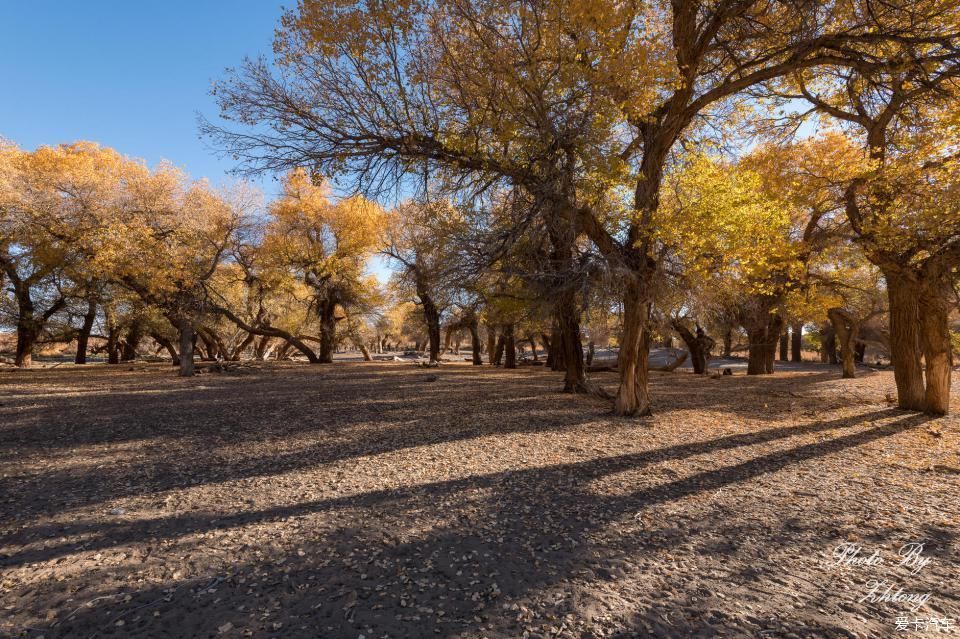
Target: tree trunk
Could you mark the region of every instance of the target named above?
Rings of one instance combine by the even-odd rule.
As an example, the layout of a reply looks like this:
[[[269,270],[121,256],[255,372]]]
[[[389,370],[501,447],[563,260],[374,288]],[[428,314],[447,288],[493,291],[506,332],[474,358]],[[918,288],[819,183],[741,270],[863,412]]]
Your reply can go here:
[[[162,348],[166,350],[171,357],[172,363],[175,366],[179,366],[180,362],[179,354],[171,341],[160,334],[155,333],[151,336]]]
[[[648,324],[650,305],[642,294],[642,284],[637,275],[633,275],[627,280],[624,292],[624,308],[623,331],[619,356],[620,383],[614,404],[614,414],[624,416],[644,416],[652,414],[648,386],[649,333]]]
[[[857,338],[859,327],[852,315],[840,308],[832,308],[828,312],[836,338],[840,344],[842,378],[852,379],[856,377],[855,373],[854,344]]]
[[[748,333],[748,375],[772,374],[775,370],[776,352],[783,325],[783,318],[776,313],[764,312],[760,310],[757,316],[749,317],[744,326]]]
[[[481,352],[482,343],[480,337],[478,324],[475,318],[467,324],[471,335],[472,359],[472,364],[476,366],[482,365],[483,363]]]
[[[86,364],[86,358],[89,339],[97,313],[97,302],[92,299],[88,301],[88,310],[84,317],[83,323],[78,333],[77,340],[77,348],[75,358],[75,364],[82,365]]]
[[[747,375],[760,375],[766,373],[766,361],[765,340],[767,339],[766,332],[766,328],[753,328],[747,330],[749,343],[748,348],[748,362]]]
[[[14,363],[16,367],[27,368],[32,365],[32,356],[33,348],[38,338],[38,335],[32,323],[28,324],[23,322],[18,322],[17,340]]]
[[[802,362],[802,330],[803,324],[799,322],[792,325],[791,330],[791,361],[797,363]]]
[[[865,359],[866,343],[862,341],[857,341],[855,345],[854,352],[854,358],[856,363],[864,364]]]
[[[697,326],[697,334],[695,335],[679,320],[671,322],[687,347],[695,374],[706,374],[709,355],[709,350],[715,342],[707,336],[701,327]]]
[[[515,338],[514,323],[504,324],[503,332],[504,338],[503,342],[504,358],[504,368],[509,369],[515,369],[517,366],[517,352]]]
[[[421,299],[428,331],[429,345],[429,361],[434,362],[439,361],[440,357],[441,343],[440,313],[431,297],[428,294],[422,293],[418,295]]]
[[[765,374],[773,374],[775,370],[776,355],[778,342],[783,330],[784,322],[783,318],[778,314],[771,314],[769,321],[767,336],[768,340],[765,347]]]
[[[188,320],[182,320],[178,323],[179,339],[179,351],[180,355],[179,370],[179,376],[184,377],[192,377],[194,374],[194,344],[195,330],[193,324]]]
[[[789,361],[789,337],[787,329],[785,327],[781,332],[779,344],[780,353],[779,358],[781,362],[785,362]]]
[[[921,411],[925,409],[926,403],[923,372],[921,364],[919,298],[916,284],[913,280],[890,273],[884,272],[887,280],[887,287],[890,312],[890,346],[898,397],[898,406],[903,409]]]
[[[494,358],[493,363],[494,366],[501,366],[503,360],[503,356],[505,345],[505,337],[502,332],[498,337],[496,342]]]
[[[575,293],[571,292],[563,292],[555,308],[555,313],[559,330],[563,366],[565,373],[563,392],[568,393],[585,392],[586,388],[579,320],[579,311],[577,307]]]
[[[545,333],[541,333],[541,342],[543,345],[546,352],[546,357],[545,366],[554,371],[554,359],[555,361],[554,347],[550,338]]]
[[[29,368],[32,364],[33,349],[40,334],[40,323],[35,319],[32,301],[20,299],[18,307],[17,338],[14,365],[21,368]]]
[[[336,304],[331,301],[327,301],[322,304],[320,316],[320,339],[318,357],[319,363],[332,363],[336,339]]]
[[[566,370],[565,359],[565,352],[563,338],[559,325],[555,323],[552,329],[550,339],[552,360],[550,362],[550,369],[556,371]]]
[[[948,302],[950,290],[943,290],[934,282],[921,288],[919,299],[920,342],[925,364],[925,412],[934,415],[944,415],[949,414],[951,377],[953,365],[953,359],[949,320],[950,306]]]
[[[725,332],[723,338],[723,357],[730,357],[732,354],[732,349],[733,329],[729,327]]]
[[[143,322],[138,318],[134,318],[127,331],[126,337],[122,346],[121,361],[132,361],[136,359],[137,355],[137,350],[143,338]]]
[[[587,367],[591,366],[595,355],[595,344],[593,340],[588,341],[588,346],[586,356],[586,365]]]
[[[497,346],[497,337],[495,329],[493,325],[488,325],[487,330],[487,350],[488,364],[492,365],[496,365],[496,358],[495,353]]]

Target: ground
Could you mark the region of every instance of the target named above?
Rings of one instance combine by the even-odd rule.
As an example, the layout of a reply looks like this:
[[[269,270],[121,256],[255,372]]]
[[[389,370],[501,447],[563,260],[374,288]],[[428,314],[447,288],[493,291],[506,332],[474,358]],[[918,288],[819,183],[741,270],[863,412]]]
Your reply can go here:
[[[652,375],[655,417],[615,418],[603,400],[560,394],[558,375],[533,366],[510,371],[452,363],[431,370],[395,362],[261,365],[183,379],[159,363],[0,372],[0,635],[15,637],[526,637],[921,637],[920,622],[931,637],[960,615],[960,423],[895,410],[889,400],[894,389],[891,373],[866,371],[859,380],[842,380],[833,368],[768,376],[701,378],[687,372]],[[922,553],[904,567],[896,553],[908,543],[923,543]],[[612,389],[616,378],[606,372],[597,378]]]

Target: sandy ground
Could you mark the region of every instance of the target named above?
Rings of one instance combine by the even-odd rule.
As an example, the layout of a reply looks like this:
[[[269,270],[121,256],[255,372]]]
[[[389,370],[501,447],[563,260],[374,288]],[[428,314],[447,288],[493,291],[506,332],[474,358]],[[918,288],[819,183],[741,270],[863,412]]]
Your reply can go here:
[[[557,375],[536,367],[507,371],[453,364],[425,371],[406,363],[343,363],[330,366],[263,365],[181,379],[163,364],[0,372],[0,635],[14,637],[492,637],[854,637],[941,636],[960,627],[960,425],[956,418],[932,419],[891,409],[892,377],[887,371],[841,381],[836,371],[786,372],[770,377],[699,378],[689,373],[654,374],[655,418],[615,419],[602,400],[559,394]],[[600,381],[613,388],[613,374],[599,374]]]

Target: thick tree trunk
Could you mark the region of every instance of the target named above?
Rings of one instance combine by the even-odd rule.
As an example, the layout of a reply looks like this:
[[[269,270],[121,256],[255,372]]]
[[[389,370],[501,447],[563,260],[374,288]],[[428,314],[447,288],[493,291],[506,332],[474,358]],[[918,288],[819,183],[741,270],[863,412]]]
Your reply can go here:
[[[517,354],[515,338],[514,323],[504,324],[503,334],[504,368],[509,369],[515,369],[517,366]]]
[[[493,366],[501,366],[503,360],[503,356],[505,345],[505,337],[502,332],[498,337],[496,341],[495,351],[493,361]]]
[[[471,337],[472,357],[472,364],[478,366],[483,364],[481,353],[482,342],[480,337],[478,324],[475,318],[468,325]]]
[[[855,378],[855,357],[854,346],[859,330],[858,324],[850,314],[839,308],[833,308],[828,311],[828,316],[831,321],[835,335],[840,344],[841,363],[842,369],[842,377],[850,379]]]
[[[132,361],[136,359],[137,355],[137,350],[143,338],[143,321],[135,317],[131,323],[127,331],[125,339],[122,346],[121,361]]]
[[[38,338],[38,333],[35,327],[32,323],[18,322],[17,339],[14,363],[16,367],[27,368],[32,365],[32,355],[34,346]]]
[[[785,327],[781,332],[779,344],[780,351],[779,358],[781,362],[789,362],[789,337],[787,329]]]
[[[754,317],[749,318],[749,322],[745,324],[749,339],[748,354],[748,375],[772,374],[775,370],[776,352],[783,325],[783,319],[777,314],[768,312]]]
[[[182,320],[178,323],[179,339],[179,351],[180,355],[179,368],[179,376],[184,377],[190,377],[194,375],[194,346],[195,330],[192,322],[188,320]]]
[[[40,335],[41,325],[34,315],[34,309],[32,301],[28,299],[18,299],[17,339],[14,364],[19,368],[29,368],[32,364],[33,349]]]
[[[320,337],[318,357],[319,363],[332,363],[336,340],[336,317],[335,304],[331,302],[327,302],[322,305],[320,321]]]
[[[687,347],[695,374],[706,374],[709,356],[709,352],[715,343],[713,339],[707,336],[701,327],[698,326],[696,335],[689,330],[681,321],[674,321],[671,323]]]
[[[939,290],[938,283],[931,283],[921,288],[919,300],[920,343],[925,363],[925,412],[934,415],[945,415],[949,413],[951,379],[953,359],[949,320],[950,306],[948,302],[950,290]]]
[[[549,363],[551,370],[557,371],[566,370],[565,353],[563,337],[559,324],[555,323],[551,332],[550,341],[551,354],[552,358]]]
[[[643,416],[651,414],[651,405],[648,387],[649,336],[648,325],[650,305],[643,294],[641,280],[635,275],[626,281],[624,296],[624,308],[623,331],[619,356],[620,383],[614,404],[614,414],[624,416]]]
[[[119,327],[111,326],[108,329],[107,343],[106,347],[108,356],[107,363],[110,365],[116,365],[120,363]],[[175,365],[179,365],[179,360],[176,360]]]
[[[681,322],[673,322],[673,326],[680,336],[687,348],[695,374],[705,374],[706,370],[706,358],[700,347],[700,345],[693,333],[688,330]]]
[[[760,375],[766,373],[766,358],[765,341],[767,337],[765,328],[754,328],[747,331],[749,340],[748,353],[748,364],[747,375]]]
[[[767,333],[768,339],[765,350],[765,374],[773,374],[775,370],[776,354],[779,338],[783,330],[784,322],[783,318],[778,314],[771,315]]]
[[[419,296],[423,305],[424,315],[427,324],[429,344],[429,360],[432,362],[439,361],[440,357],[441,343],[440,312],[432,299],[428,294],[420,293]]]
[[[88,309],[84,317],[83,323],[78,333],[77,340],[77,348],[75,358],[75,364],[82,365],[86,364],[86,358],[90,334],[95,320],[98,306],[96,301],[92,299],[88,301]]]
[[[903,409],[921,411],[925,409],[926,401],[921,356],[919,302],[919,294],[916,282],[911,279],[885,272],[890,310],[890,339],[891,355],[898,395],[898,406]]]
[[[554,371],[554,362],[556,358],[554,352],[554,346],[551,340],[551,338],[544,333],[541,333],[541,342],[545,348],[546,354],[545,366]]]
[[[487,349],[488,365],[496,365],[496,357],[495,353],[497,345],[497,336],[495,328],[493,325],[487,325]]]
[[[802,362],[802,332],[803,324],[799,322],[793,324],[791,328],[791,361],[797,363]]]
[[[723,357],[730,357],[732,354],[733,328],[728,328],[725,332],[723,336]]]
[[[579,310],[576,303],[575,293],[564,292],[554,309],[559,332],[563,366],[565,373],[563,392],[569,393],[586,392],[585,377],[579,320]]]

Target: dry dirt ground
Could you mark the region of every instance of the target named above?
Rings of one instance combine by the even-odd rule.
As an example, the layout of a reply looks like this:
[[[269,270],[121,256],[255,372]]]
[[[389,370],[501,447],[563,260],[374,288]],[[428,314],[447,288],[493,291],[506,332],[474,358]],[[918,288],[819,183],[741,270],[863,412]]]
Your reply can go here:
[[[12,637],[460,637],[854,637],[939,636],[960,626],[960,423],[954,418],[934,420],[890,408],[893,377],[886,371],[849,382],[833,371],[703,379],[688,373],[654,374],[655,418],[615,419],[602,400],[559,394],[557,375],[535,368],[506,371],[455,364],[428,371],[403,363],[329,365],[265,365],[181,380],[161,364],[0,372],[0,635]],[[924,547],[904,566],[897,551],[910,542]]]

